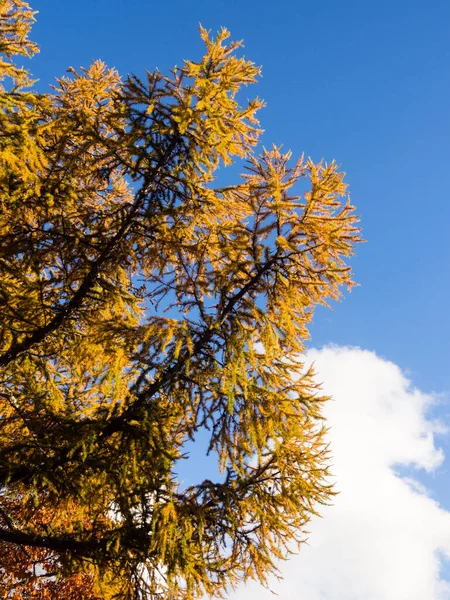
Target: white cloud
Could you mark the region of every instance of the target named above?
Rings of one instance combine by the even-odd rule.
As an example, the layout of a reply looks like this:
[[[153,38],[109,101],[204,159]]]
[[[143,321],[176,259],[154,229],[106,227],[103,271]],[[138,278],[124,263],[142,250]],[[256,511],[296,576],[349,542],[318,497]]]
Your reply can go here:
[[[443,427],[427,418],[427,411],[436,399],[415,389],[397,366],[370,352],[355,348],[328,347],[308,353],[308,360],[313,360],[325,392],[334,396],[326,410],[333,456],[333,468],[339,492],[332,507],[324,509],[322,519],[315,519],[310,525],[309,545],[304,545],[300,554],[280,566],[285,579],[281,583],[274,581],[271,587],[281,600],[448,600],[450,596],[450,583],[444,580],[440,572],[443,557],[450,558],[450,513],[439,506],[422,485],[410,477],[402,477],[395,472],[401,466],[432,471],[438,468],[444,458],[442,453],[435,445],[435,435]],[[230,598],[234,600],[273,600],[274,595],[254,584],[239,588]]]

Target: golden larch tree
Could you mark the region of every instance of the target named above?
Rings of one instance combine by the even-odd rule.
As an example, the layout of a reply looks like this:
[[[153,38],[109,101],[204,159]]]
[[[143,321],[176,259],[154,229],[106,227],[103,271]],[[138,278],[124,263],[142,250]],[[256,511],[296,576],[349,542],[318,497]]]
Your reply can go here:
[[[35,15],[24,0],[0,1],[0,591],[7,598],[153,598],[188,599],[222,595],[239,582],[253,577],[265,584],[278,563],[303,541],[308,520],[333,494],[328,478],[328,450],[321,410],[324,400],[312,375],[300,361],[314,307],[339,298],[341,287],[353,285],[347,260],[360,236],[342,175],[335,164],[315,163],[302,157],[296,161],[277,147],[255,151],[261,131],[256,116],[261,100],[239,103],[241,88],[255,82],[260,69],[240,55],[240,43],[232,43],[225,28],[214,39],[201,28],[206,53],[199,62],[189,61],[165,75],[157,71],[124,79],[99,61],[80,71],[72,69],[45,95],[34,90],[30,73],[15,63],[15,56],[32,56],[38,49],[27,37]],[[217,458],[217,481],[202,479],[193,485],[181,484],[178,475],[190,441],[207,438],[208,452]],[[218,186],[218,169],[238,161],[245,172],[237,183]]]

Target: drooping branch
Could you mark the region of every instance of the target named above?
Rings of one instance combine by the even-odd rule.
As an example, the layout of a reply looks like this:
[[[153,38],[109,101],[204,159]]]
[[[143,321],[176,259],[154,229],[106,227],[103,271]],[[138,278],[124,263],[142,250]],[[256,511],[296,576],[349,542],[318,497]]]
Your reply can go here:
[[[114,255],[121,242],[127,234],[132,226],[136,215],[142,207],[151,189],[157,187],[161,170],[166,166],[179,140],[179,136],[175,135],[166,151],[160,158],[151,173],[147,173],[141,188],[137,193],[129,211],[118,231],[109,241],[96,260],[92,262],[89,270],[79,287],[65,306],[59,307],[56,315],[46,324],[38,328],[32,333],[19,342],[14,343],[9,349],[0,356],[0,367],[4,367],[13,361],[21,354],[29,350],[36,345],[42,342],[50,335],[57,330],[78,310],[82,307],[83,303],[96,284],[97,278],[103,268]]]
[[[195,342],[192,349],[182,352],[175,362],[161,373],[149,387],[138,394],[136,398],[128,408],[120,416],[111,418],[101,434],[99,439],[103,440],[119,430],[129,421],[138,418],[140,411],[153,397],[173,381],[184,369],[188,360],[199,355],[208,343],[220,332],[220,328],[223,323],[233,312],[238,303],[251,291],[276,263],[279,258],[279,254],[277,251],[265,264],[261,266],[245,285],[228,300],[216,319],[215,323],[208,327]]]
[[[276,263],[279,258],[278,251],[263,265],[257,271],[241,289],[230,297],[216,319],[215,324],[207,328],[195,342],[191,351],[184,350],[172,365],[165,369],[156,380],[140,393],[136,397],[130,406],[120,416],[112,417],[105,421],[100,422],[94,419],[85,419],[77,424],[73,422],[69,428],[72,440],[74,428],[79,428],[81,438],[90,432],[93,428],[97,431],[99,448],[112,435],[124,429],[130,421],[136,421],[143,417],[142,410],[159,392],[172,383],[184,369],[188,360],[198,356],[207,345],[220,331],[220,326],[232,313],[239,302],[251,291]],[[73,452],[70,439],[66,445],[63,444],[56,456],[49,458],[42,456],[39,462],[31,467],[23,464],[15,467],[9,466],[0,470],[0,482],[18,482],[30,481],[41,473],[53,473],[68,461],[75,462],[82,451]],[[94,466],[96,458],[92,457],[87,461],[83,461],[84,469],[87,462]]]

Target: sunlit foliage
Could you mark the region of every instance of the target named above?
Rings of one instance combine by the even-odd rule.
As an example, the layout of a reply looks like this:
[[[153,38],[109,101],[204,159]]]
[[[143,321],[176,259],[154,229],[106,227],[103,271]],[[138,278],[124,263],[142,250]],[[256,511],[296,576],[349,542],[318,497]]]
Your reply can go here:
[[[214,39],[201,28],[206,53],[199,62],[189,61],[166,76],[157,71],[124,79],[99,61],[80,71],[72,69],[46,94],[34,92],[31,74],[14,62],[16,56],[32,56],[38,48],[27,38],[34,14],[23,0],[2,0],[0,10],[0,401],[0,589],[4,597],[77,599],[80,588],[83,598],[196,598],[206,594],[218,597],[239,581],[254,577],[264,583],[277,562],[304,539],[307,521],[333,495],[327,480],[328,452],[321,412],[323,402],[312,374],[299,362],[314,307],[339,298],[341,285],[352,286],[347,260],[360,236],[341,173],[335,164],[315,163],[302,157],[296,161],[276,147],[255,151],[261,131],[255,115],[263,103],[257,98],[241,105],[242,87],[255,82],[260,70],[240,54],[240,43],[230,43],[225,29]],[[202,478],[200,464],[197,485],[182,485],[179,480],[187,443],[201,435],[218,461],[217,482]],[[223,167],[239,162],[245,174],[233,184]]]

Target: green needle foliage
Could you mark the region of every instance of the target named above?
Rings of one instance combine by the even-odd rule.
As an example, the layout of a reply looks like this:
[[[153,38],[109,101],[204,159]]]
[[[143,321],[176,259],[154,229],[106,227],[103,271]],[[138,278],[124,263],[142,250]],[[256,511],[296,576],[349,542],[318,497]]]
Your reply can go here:
[[[78,72],[72,69],[46,95],[35,92],[29,72],[13,63],[16,55],[31,56],[38,50],[27,36],[35,14],[23,0],[0,1],[0,532],[0,589],[8,598],[150,598],[187,599],[222,595],[239,582],[253,577],[265,583],[279,560],[304,539],[306,523],[333,494],[327,479],[328,453],[321,410],[324,400],[310,370],[306,372],[299,358],[308,335],[307,326],[315,307],[339,298],[341,286],[353,285],[346,261],[360,235],[338,166],[292,158],[278,149],[254,153],[260,133],[256,113],[263,103],[257,99],[241,105],[238,99],[241,88],[256,81],[260,69],[239,55],[240,43],[230,43],[225,29],[214,40],[201,28],[206,53],[199,62],[187,61],[166,76],[157,71],[124,79],[99,61]],[[218,478],[183,487],[178,478],[187,443],[200,435],[208,440],[210,454],[217,456]],[[245,174],[233,185],[217,187],[218,169],[242,161]]]

